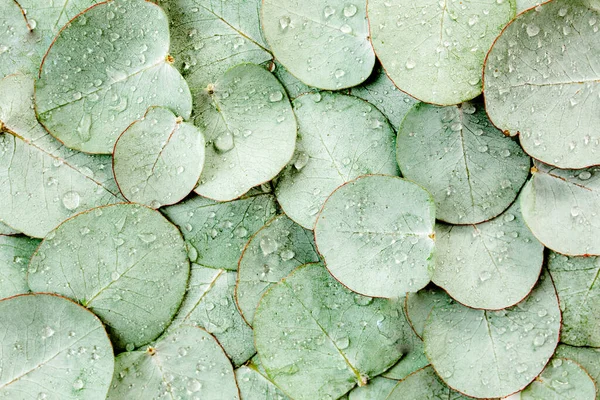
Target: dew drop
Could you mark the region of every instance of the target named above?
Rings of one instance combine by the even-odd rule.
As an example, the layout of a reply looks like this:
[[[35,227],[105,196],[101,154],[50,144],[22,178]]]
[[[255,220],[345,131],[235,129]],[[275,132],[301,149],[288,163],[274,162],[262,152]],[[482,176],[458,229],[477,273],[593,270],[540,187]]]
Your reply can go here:
[[[155,234],[153,233],[142,233],[137,236],[145,243],[150,243],[154,242],[157,238]]]
[[[78,390],[83,389],[84,385],[83,381],[81,379],[77,379],[73,384],[73,388],[76,390]]]
[[[193,393],[197,392],[202,389],[202,385],[198,380],[194,379],[190,379],[187,384],[187,390]]]
[[[214,141],[214,145],[215,149],[222,153],[228,152],[234,148],[234,141],[233,136],[230,131],[227,131],[223,133]]]
[[[330,6],[326,6],[324,9],[324,15],[326,19],[330,17],[335,13],[335,9],[334,9]]]
[[[281,259],[284,261],[288,261],[294,258],[295,254],[295,252],[289,249],[284,249],[280,254]]]
[[[344,336],[336,340],[336,346],[340,349],[342,350],[348,348],[350,343],[350,341],[348,337]]]
[[[282,16],[279,21],[281,29],[284,30],[286,30],[289,26],[291,22],[291,21],[290,17],[286,16]]]
[[[405,65],[406,69],[411,70],[415,68],[416,64],[416,62],[414,60],[410,59],[408,59]]]
[[[266,256],[275,252],[278,248],[278,243],[272,238],[267,236],[267,237],[262,238],[259,243],[261,249],[264,255]]]
[[[579,179],[582,180],[587,180],[591,178],[592,174],[588,171],[582,171],[578,176]]]
[[[272,92],[269,96],[269,101],[272,102],[278,102],[282,100],[283,99],[283,95],[281,91],[274,91],[276,92]]]
[[[91,114],[87,113],[81,118],[81,119],[76,129],[79,136],[82,142],[88,142],[91,138],[91,131],[92,119]]]
[[[349,4],[345,6],[343,10],[344,16],[348,18],[352,17],[356,14],[358,10],[356,6],[352,4]]]
[[[74,191],[69,191],[63,195],[62,202],[64,206],[66,209],[71,211],[76,209],[80,204],[80,197],[78,193]]]
[[[294,167],[299,171],[303,169],[307,164],[309,160],[309,156],[306,153],[302,152],[303,153],[299,153],[294,162]]]
[[[345,34],[350,34],[352,32],[352,28],[347,24],[345,24],[340,27],[340,31]]]
[[[42,329],[42,338],[45,339],[52,337],[55,333],[55,332],[51,327],[47,326]]]
[[[340,69],[339,69],[335,71],[334,75],[336,79],[340,79],[341,78],[345,75],[345,71],[344,71]]]
[[[526,28],[526,31],[529,37],[534,37],[539,34],[540,30],[540,29],[537,25],[533,24],[529,24]]]

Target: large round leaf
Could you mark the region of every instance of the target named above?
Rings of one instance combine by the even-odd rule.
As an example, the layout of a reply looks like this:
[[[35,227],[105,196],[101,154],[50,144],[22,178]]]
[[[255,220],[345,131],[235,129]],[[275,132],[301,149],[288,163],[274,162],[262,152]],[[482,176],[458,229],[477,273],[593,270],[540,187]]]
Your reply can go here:
[[[368,24],[366,18],[366,1],[362,0],[352,3],[340,0],[333,0],[326,2],[319,0],[300,1],[296,0],[263,0],[261,15],[264,34],[276,58],[295,76],[308,85],[330,90],[335,90],[355,86],[366,80],[373,69],[375,58],[369,39]]]
[[[0,298],[5,298],[19,294],[23,294],[29,292],[29,287],[27,283],[27,266],[32,255],[41,241],[21,236],[10,236],[0,235]]]
[[[336,93],[316,93],[298,97],[293,103],[299,127],[299,136],[295,157],[281,175],[277,184],[276,191],[277,198],[285,213],[293,220],[307,229],[313,229],[318,213],[326,199],[339,186],[362,175],[376,173],[398,175],[398,166],[394,159],[395,134],[392,128],[382,114],[372,105],[357,98]]]
[[[397,142],[397,160],[404,177],[420,184],[432,194],[436,203],[436,218],[446,222],[456,224],[473,224],[488,220],[500,214],[513,202],[528,176],[530,167],[530,159],[515,141],[505,136],[489,123],[482,104],[478,102],[467,102],[457,106],[445,107],[438,107],[422,103],[415,106],[407,115],[400,127]]]
[[[500,1],[494,0],[465,0],[460,2],[431,0],[421,1],[418,7],[410,0],[387,0],[385,1],[369,1],[367,13],[369,19],[373,46],[380,61],[394,83],[401,89],[419,100],[442,105],[451,105],[472,99],[482,92],[481,71],[485,56],[496,37],[515,14],[515,0]]]
[[[205,144],[203,135],[194,125],[183,122],[169,110],[164,108],[150,108],[143,119],[132,124],[117,140],[114,150],[113,168],[116,180],[122,193],[130,201],[140,203],[156,208],[166,204],[174,204],[186,197],[195,187],[198,181],[204,164]]]
[[[44,294],[33,294],[13,297],[0,301],[0,323],[3,331],[1,344],[2,364],[0,371],[0,397],[7,399],[87,400],[104,400],[113,374],[114,362],[112,347],[100,320],[87,310],[62,297]]]
[[[380,376],[375,378],[365,386],[357,387],[350,392],[348,396],[349,400],[378,400],[387,399],[389,394],[390,394],[398,382],[397,380],[385,378]]]
[[[357,384],[365,385],[370,378],[380,374],[395,363],[402,355],[404,323],[396,303],[381,299],[373,299],[353,293],[334,280],[321,264],[308,264],[298,268],[282,281],[266,292],[258,307],[254,320],[255,341],[259,357],[267,373],[278,386],[296,400],[331,398],[337,399]]]
[[[452,302],[452,300],[445,291],[434,286],[431,285],[426,288],[421,290],[416,293],[407,293],[405,301],[406,314],[409,322],[418,336],[422,339],[424,329],[428,316],[435,307],[446,305]]]
[[[43,237],[60,223],[77,212],[120,201],[118,190],[110,171],[111,158],[107,156],[92,156],[74,152],[63,146],[46,132],[36,119],[33,109],[32,99],[34,86],[33,79],[25,75],[17,74],[6,77],[0,83],[0,127],[0,160],[0,220],[14,228],[32,237]]]
[[[254,357],[253,361],[247,365],[239,367],[235,372],[236,377],[242,400],[290,400],[290,398],[281,391],[268,377],[263,368],[253,362],[258,358]]]
[[[439,379],[432,367],[428,367],[416,372],[397,384],[389,396],[384,399],[389,400],[420,400],[424,399],[431,400],[466,400],[471,399],[451,389]]]
[[[548,274],[544,274],[536,287],[528,297],[516,306],[500,311],[488,311],[471,309],[456,303],[435,307],[428,318],[424,333],[425,351],[434,368],[446,383],[455,390],[470,396],[484,398],[507,396],[520,390],[529,384],[543,369],[554,352],[559,339],[560,321],[560,311],[556,294],[552,281]]]
[[[378,175],[373,175],[359,178],[338,188],[325,203],[315,226],[315,238],[318,250],[323,257],[330,272],[343,284],[352,290],[365,295],[379,297],[403,297],[406,292],[416,292],[429,283],[433,266],[435,208],[431,196],[418,185],[397,177]]]
[[[555,356],[572,360],[581,365],[592,378],[596,384],[596,388],[598,388],[598,382],[600,382],[600,349],[585,347],[576,347],[560,344],[556,351]],[[596,399],[600,400],[600,392],[597,392]]]
[[[176,205],[165,208],[164,212],[167,217],[179,227],[190,248],[190,260],[199,264],[216,269],[236,270],[240,257],[249,237],[253,235],[269,221],[276,213],[275,200],[272,195],[264,193],[253,193],[238,200],[227,202],[218,202],[197,196]]]
[[[532,171],[533,175],[523,189],[520,196],[521,208],[524,220],[538,240],[551,249],[560,253],[571,255],[600,255],[600,226],[597,222],[600,205],[600,168],[596,167],[582,170],[563,170],[540,163],[536,163]]]
[[[236,291],[236,300],[239,308],[246,321],[251,325],[257,305],[265,291],[286,276],[293,270],[300,265],[320,260],[315,247],[313,233],[296,224],[285,216],[281,215],[275,218],[262,228],[250,239],[243,252],[239,262]]]
[[[119,204],[95,209],[77,215],[61,224],[45,238],[32,258],[29,268],[28,281],[32,291],[58,293],[76,300],[99,316],[107,326],[113,342],[117,348],[135,348],[155,339],[166,327],[179,307],[184,293],[189,274],[189,263],[184,242],[178,230],[158,212],[143,206],[132,204]]]
[[[506,212],[488,222],[467,226],[436,225],[436,263],[432,281],[444,289],[457,301],[469,307],[485,309],[503,309],[516,304],[527,296],[538,280],[544,259],[544,247],[533,235],[524,223],[518,202],[512,205]]]
[[[142,350],[121,353],[115,360],[115,372],[107,400],[183,399],[239,400],[239,394],[231,364],[216,340],[202,329],[189,326],[182,326],[159,339],[156,343]]]
[[[100,3],[74,18],[57,36],[44,58],[40,71],[40,78],[36,83],[36,110],[41,121],[50,133],[70,148],[93,153],[111,153],[116,139],[133,121],[142,117],[149,106],[165,106],[187,119],[191,112],[191,96],[186,82],[172,65],[168,55],[169,45],[169,33],[167,17],[161,8],[151,2],[143,0],[116,0]]]
[[[539,160],[563,168],[581,168],[600,163],[600,143],[597,128],[600,123],[600,117],[596,111],[600,103],[596,92],[599,87],[600,72],[596,67],[600,61],[600,42],[597,34],[599,26],[596,22],[600,17],[600,8],[591,6],[589,0],[555,0],[544,4],[520,15],[506,28],[489,53],[484,71],[485,81],[484,87],[487,112],[495,125],[510,135],[520,135],[521,144],[527,153]]]
[[[212,85],[204,91],[196,95],[196,123],[205,134],[209,145],[206,150],[206,163],[196,192],[200,195],[220,201],[236,199],[253,187],[271,180],[282,170],[292,157],[296,140],[296,121],[286,93],[283,87],[271,73],[259,66],[251,64],[242,64],[229,70]]]
[[[586,371],[574,361],[560,358],[553,358],[551,362],[540,375],[526,388],[521,393],[520,400],[536,400],[540,399],[549,400],[595,400],[596,396],[596,390],[595,383]]]

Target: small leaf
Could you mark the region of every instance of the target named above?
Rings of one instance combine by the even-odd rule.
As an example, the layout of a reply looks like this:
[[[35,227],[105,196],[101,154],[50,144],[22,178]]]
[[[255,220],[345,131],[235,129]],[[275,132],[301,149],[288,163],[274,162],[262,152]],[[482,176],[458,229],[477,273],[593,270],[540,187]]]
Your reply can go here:
[[[423,337],[423,332],[428,316],[435,307],[449,305],[452,301],[452,300],[445,291],[430,284],[429,286],[415,293],[407,293],[405,303],[407,319],[413,328],[416,334],[421,338]]]
[[[19,294],[23,294],[29,292],[29,287],[27,283],[27,267],[30,259],[40,242],[39,240],[29,238],[22,236],[10,236],[0,235],[0,298],[5,298]]]
[[[355,388],[349,393],[348,400],[375,400],[388,399],[389,395],[397,384],[397,380],[385,378],[380,376],[375,378],[365,386]]]
[[[414,373],[398,383],[386,400],[419,400],[423,399],[432,400],[466,400],[471,399],[451,389],[442,382],[432,367],[426,367]]]
[[[572,360],[582,366],[595,382],[597,389],[600,378],[600,349],[585,347],[574,347],[563,344],[559,345],[555,354],[556,357],[566,358]],[[597,392],[596,399],[600,399],[600,393]]]
[[[274,383],[272,383],[266,374],[263,369],[252,362],[246,366],[239,367],[235,372],[236,378],[242,399],[247,400],[290,400],[288,396],[283,393]]]
[[[521,393],[521,400],[535,400],[539,399],[550,400],[594,400],[596,397],[596,390],[595,383],[585,370],[579,365],[573,361],[560,358],[553,358],[541,374],[526,388]]]

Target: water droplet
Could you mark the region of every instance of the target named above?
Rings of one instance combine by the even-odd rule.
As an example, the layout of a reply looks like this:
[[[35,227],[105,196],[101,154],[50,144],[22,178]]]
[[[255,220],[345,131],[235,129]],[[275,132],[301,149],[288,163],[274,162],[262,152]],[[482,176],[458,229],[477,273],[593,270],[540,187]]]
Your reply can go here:
[[[575,206],[573,206],[570,212],[573,217],[575,217],[579,216],[580,212],[580,211],[579,207]]]
[[[198,392],[202,387],[202,385],[198,380],[194,379],[190,379],[187,384],[187,387],[188,391],[193,392],[191,393]]]
[[[335,71],[334,75],[336,79],[340,79],[341,78],[345,75],[345,71],[344,71],[340,69],[339,69]]]
[[[349,4],[344,7],[343,12],[344,16],[348,18],[352,17],[356,14],[358,10],[356,6],[352,4]]]
[[[471,26],[473,26],[478,22],[479,18],[477,15],[472,15],[469,19],[468,21],[468,25]]]
[[[527,31],[528,36],[533,37],[539,34],[540,30],[540,29],[537,25],[533,24],[529,24],[526,28],[526,33]]]
[[[76,390],[78,390],[83,389],[84,385],[83,381],[81,379],[77,379],[73,384],[73,388]]]
[[[37,22],[36,21],[32,19],[28,19],[28,23],[30,30],[34,30],[37,26]]]
[[[302,152],[300,153],[299,153],[294,162],[294,167],[299,171],[305,167],[309,160],[309,156],[306,153]]]
[[[537,334],[533,342],[534,346],[539,347],[543,345],[544,345],[546,339],[544,335],[540,334]]]
[[[179,356],[183,357],[187,355],[188,352],[187,351],[184,347],[180,347],[178,350],[178,352]]]
[[[414,60],[410,59],[408,59],[405,65],[406,69],[411,70],[415,68],[416,64],[416,62]]]
[[[52,337],[55,333],[55,332],[51,327],[47,326],[42,329],[42,338],[45,339]]]
[[[347,24],[345,24],[340,27],[340,31],[345,34],[348,34],[352,32],[352,28]]]
[[[592,174],[588,171],[582,171],[578,176],[579,179],[582,180],[587,180],[591,178]]]
[[[479,276],[479,277],[482,283],[488,280],[492,277],[492,274],[488,271],[482,271]]]
[[[324,9],[324,15],[326,19],[330,17],[335,13],[335,9],[334,9],[330,6],[326,6]]]
[[[461,131],[463,127],[462,123],[458,122],[455,123],[450,126],[450,128],[451,130],[456,132]]]
[[[461,107],[462,111],[466,114],[472,115],[473,114],[476,112],[476,107],[471,103],[463,103]]]
[[[278,102],[282,100],[283,99],[283,95],[281,91],[275,91],[270,94],[269,97],[270,102]]]
[[[289,249],[284,249],[280,254],[281,259],[284,261],[288,261],[294,258],[295,254],[295,252]]]
[[[266,256],[274,252],[278,249],[278,243],[272,238],[267,236],[267,237],[262,238],[259,243],[261,249],[264,255]]]
[[[85,113],[81,119],[76,129],[79,136],[82,142],[88,142],[91,138],[91,133],[92,117],[90,113]]]
[[[214,147],[220,152],[224,153],[230,151],[234,146],[234,141],[233,136],[230,131],[227,131],[223,133],[214,141]]]
[[[286,30],[289,26],[291,22],[291,21],[290,17],[286,16],[282,16],[279,21],[281,29],[284,30]]]
[[[234,235],[240,238],[242,238],[246,237],[248,233],[247,229],[243,226],[239,225],[234,231]]]
[[[528,369],[527,365],[523,364],[518,364],[517,367],[517,371],[520,375],[521,374],[528,370]]]
[[[153,233],[142,233],[137,236],[145,243],[150,243],[154,242],[157,238],[155,234]]]
[[[63,195],[62,202],[64,206],[66,209],[71,211],[76,209],[80,204],[80,197],[78,193],[74,191],[69,191]]]
[[[116,271],[113,271],[111,275],[111,279],[114,281],[118,280],[120,278],[120,274]]]
[[[501,152],[501,155],[506,158],[507,156],[508,158],[511,154],[510,150],[506,149]]]
[[[350,343],[350,341],[348,337],[344,336],[345,337],[338,338],[336,341],[336,346],[340,349],[342,350],[348,348]]]
[[[132,343],[127,343],[126,346],[126,351],[133,351],[135,348],[134,344]]]

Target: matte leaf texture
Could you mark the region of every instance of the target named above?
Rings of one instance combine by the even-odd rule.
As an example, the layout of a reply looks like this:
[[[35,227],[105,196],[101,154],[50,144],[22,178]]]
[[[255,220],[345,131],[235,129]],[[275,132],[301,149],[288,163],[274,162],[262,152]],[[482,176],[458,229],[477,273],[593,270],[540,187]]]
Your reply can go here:
[[[452,300],[445,291],[430,284],[429,286],[415,293],[407,293],[405,303],[407,317],[416,334],[421,338],[423,337],[423,332],[428,316],[435,307],[442,306],[446,306],[452,302]]]
[[[500,311],[488,311],[471,309],[456,303],[435,307],[429,316],[424,331],[425,351],[435,370],[450,387],[468,396],[483,398],[507,396],[524,388],[542,371],[554,352],[558,342],[561,320],[557,296],[550,276],[544,272],[539,283],[529,296],[516,306]],[[468,364],[468,368],[461,367]]]
[[[515,0],[451,1],[427,0],[416,5],[410,0],[370,0],[368,4],[367,14],[369,19],[371,39],[376,54],[392,81],[401,89],[419,100],[440,105],[452,105],[473,99],[482,93],[481,72],[485,56],[495,39],[502,29],[515,15]]]
[[[471,399],[449,388],[436,374],[433,368],[427,367],[412,374],[397,384],[391,393],[386,399],[389,400],[466,400]]]
[[[295,399],[339,398],[357,384],[361,386],[393,365],[402,355],[404,323],[399,317],[401,311],[398,303],[383,299],[374,299],[353,293],[334,280],[321,264],[306,264],[293,271],[289,276],[266,292],[259,305],[254,320],[254,328],[256,348],[263,366],[276,385]]]
[[[559,358],[553,358],[552,360],[539,377],[538,377],[525,389],[521,393],[521,400],[594,400],[596,397],[596,387],[594,382],[587,372],[579,365],[571,360]]]
[[[149,106],[166,106],[185,119],[189,118],[191,111],[191,97],[188,85],[171,63],[169,53],[169,31],[167,17],[160,7],[146,0],[115,0],[100,3],[74,18],[57,36],[44,58],[36,85],[36,110],[40,121],[50,133],[70,148],[91,153],[111,153],[118,136],[133,122],[142,117]]]
[[[398,176],[398,166],[394,159],[395,134],[384,115],[372,105],[355,97],[335,93],[321,92],[302,96],[293,101],[299,128],[298,133],[299,137],[294,158],[278,179],[276,190],[277,199],[286,215],[299,224],[308,229],[313,229],[319,211],[325,201],[337,187],[362,175],[379,173]]]
[[[529,158],[515,141],[505,136],[492,125],[487,118],[483,105],[478,100],[449,107],[438,107],[423,103],[417,104],[407,115],[399,129],[397,144],[397,160],[404,177],[421,185],[429,191],[435,199],[437,219],[454,224],[474,224],[494,218],[504,211],[514,200],[527,179],[531,163]]]
[[[104,400],[113,374],[114,362],[111,344],[100,320],[87,310],[62,297],[45,294],[30,294],[17,296],[0,301],[0,321],[4,338],[1,343],[2,354],[0,374],[0,396],[7,399],[88,400]]]
[[[320,261],[314,242],[313,233],[296,224],[284,215],[280,215],[271,220],[250,239],[240,258],[237,277],[236,296],[237,305],[248,324],[252,325],[254,314],[262,295],[272,286],[285,277],[297,267],[307,263]]]
[[[415,292],[429,284],[433,268],[435,208],[430,194],[417,185],[397,177],[378,175],[373,175],[359,178],[342,186],[334,192],[324,205],[315,227],[315,238],[318,250],[323,257],[329,271],[345,286],[361,294],[377,297],[401,297],[407,292]],[[381,218],[384,212],[387,218]]]
[[[457,301],[469,307],[498,310],[512,306],[524,299],[535,285],[541,272],[544,256],[544,247],[533,235],[523,221],[518,201],[512,205],[507,211],[490,221],[476,225],[464,226],[456,226],[436,224],[436,263],[432,281],[444,289]]]
[[[205,167],[196,193],[206,197],[221,201],[233,200],[243,195],[253,187],[270,181],[282,170],[292,157],[295,148],[297,125],[288,97],[283,87],[274,76],[262,67],[252,64],[242,64],[229,70],[201,93],[195,97],[196,123],[205,134],[207,142]]]
[[[548,258],[548,268],[556,287],[560,302],[563,321],[561,333],[561,342],[577,346],[583,346],[600,347],[600,283],[598,279],[600,272],[600,266],[598,257],[568,257],[551,251]]]
[[[523,189],[520,197],[522,214],[526,223],[533,233],[546,247],[563,254],[575,256],[580,255],[600,255],[600,227],[597,222],[600,203],[600,169],[596,167],[580,170],[562,170],[551,166],[536,162],[530,179]]]
[[[358,85],[367,79],[374,67],[375,57],[369,38],[368,25],[366,18],[366,0],[360,0],[351,3],[339,0],[325,2],[318,0],[301,1],[297,0],[263,0],[261,18],[264,35],[276,59],[283,64],[289,72],[308,85],[328,90],[337,90]]]
[[[0,299],[29,292],[29,287],[27,283],[27,267],[30,259],[40,242],[39,240],[29,238],[22,236],[10,236],[0,235]]]
[[[202,329],[189,326],[183,326],[162,337],[153,344],[144,349],[122,353],[115,359],[115,372],[107,400],[115,400],[130,399],[135,400],[158,399],[195,399],[204,398],[213,400],[239,400],[239,394],[231,364],[216,340]]]
[[[290,398],[286,395],[274,384],[270,380],[263,369],[253,363],[238,368],[235,372],[236,377],[242,400],[290,400]]]
[[[389,394],[390,394],[398,382],[397,380],[380,377],[375,377],[368,385],[361,387],[357,387],[350,392],[348,396],[349,400],[374,400],[387,399]]]
[[[0,81],[0,160],[0,219],[9,226],[29,236],[41,238],[63,221],[76,213],[95,207],[117,202],[121,199],[110,169],[111,159],[107,156],[91,156],[69,150],[51,137],[37,121],[33,109],[33,97],[34,84],[33,79],[25,75],[15,74],[7,77]]]
[[[179,202],[194,189],[199,179],[204,163],[205,145],[204,136],[194,125],[184,122],[169,110],[164,108],[150,108],[142,120],[134,122],[118,139],[114,147],[113,171],[121,192],[130,201],[147,205],[154,208]]]
[[[77,215],[61,224],[45,238],[31,260],[28,275],[29,287],[35,292],[54,292],[76,300],[100,317],[107,326],[115,347],[119,349],[132,349],[148,343],[162,333],[176,312],[182,300],[189,274],[189,263],[184,242],[179,231],[158,212],[144,206],[132,204],[119,204],[94,209]]]
[[[597,131],[600,119],[595,111],[600,103],[597,94],[599,74],[597,66],[600,61],[600,46],[596,22],[600,15],[600,10],[593,0],[555,0],[543,4],[518,16],[504,31],[495,43],[488,56],[485,68],[484,85],[486,108],[493,123],[500,129],[511,135],[520,135],[521,144],[527,153],[543,162],[563,168],[581,168],[600,163],[598,152],[600,143]]]
[[[596,389],[598,389],[598,383],[600,380],[600,349],[585,347],[575,347],[562,344],[558,346],[555,356],[572,360],[582,366],[595,382]],[[597,390],[596,399],[600,399],[600,394]]]

